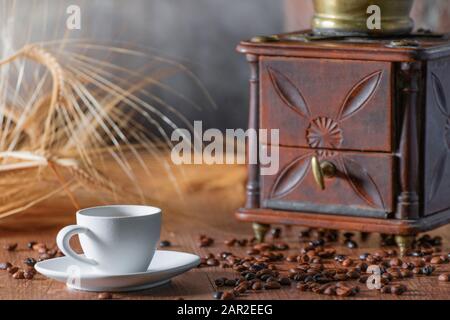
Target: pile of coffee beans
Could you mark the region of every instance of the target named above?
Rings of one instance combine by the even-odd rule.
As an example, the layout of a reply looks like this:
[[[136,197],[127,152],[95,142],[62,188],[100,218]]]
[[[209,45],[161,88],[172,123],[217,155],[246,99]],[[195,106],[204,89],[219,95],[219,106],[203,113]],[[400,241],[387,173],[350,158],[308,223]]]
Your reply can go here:
[[[6,250],[9,251],[13,251],[17,248],[18,244],[16,243],[9,243],[11,244],[6,244],[2,247]]]
[[[23,260],[23,266],[18,265],[14,265],[9,262],[0,262],[0,270],[3,270],[9,273],[13,279],[22,280],[24,279],[29,280],[33,279],[37,272],[34,268],[34,266],[37,262],[57,257],[64,256],[56,247],[48,248],[44,243],[40,243],[33,241],[28,242],[26,247],[30,250],[37,254],[37,260],[33,257],[28,257]],[[8,251],[16,251],[18,244],[16,243],[4,245],[4,249]]]
[[[211,246],[214,242],[214,239],[206,236],[207,235],[200,235],[199,238],[199,244],[198,242],[199,247],[207,247]]]
[[[263,290],[278,290],[284,287],[292,287],[292,283],[300,291],[305,291],[329,296],[350,297],[358,295],[360,291],[359,282],[364,288],[374,275],[379,277],[378,289],[381,294],[388,294],[401,295],[409,290],[400,281],[420,275],[427,276],[435,275],[437,265],[449,263],[449,256],[440,252],[441,239],[437,237],[423,236],[417,240],[415,250],[410,252],[406,257],[400,257],[395,249],[377,250],[360,254],[357,258],[338,253],[336,249],[331,244],[338,241],[339,233],[335,231],[311,229],[301,231],[299,235],[300,247],[296,249],[294,254],[286,254],[290,248],[288,244],[280,241],[281,231],[277,229],[272,229],[272,243],[257,243],[253,240],[243,241],[234,238],[224,241],[228,247],[246,247],[245,255],[238,255],[231,252],[221,252],[215,255],[211,253],[202,258],[200,267],[215,267],[219,266],[224,269],[230,269],[237,273],[235,277],[220,277],[213,281],[217,290],[213,294],[214,299],[230,300],[248,294]],[[344,245],[350,249],[358,248],[354,233],[344,233]],[[438,276],[439,281],[449,281],[450,273],[444,273]],[[384,236],[382,241],[388,241],[388,236]]]
[[[160,248],[164,248],[171,247],[172,245],[172,243],[170,241],[166,240],[162,240],[161,242],[160,240],[159,246]]]

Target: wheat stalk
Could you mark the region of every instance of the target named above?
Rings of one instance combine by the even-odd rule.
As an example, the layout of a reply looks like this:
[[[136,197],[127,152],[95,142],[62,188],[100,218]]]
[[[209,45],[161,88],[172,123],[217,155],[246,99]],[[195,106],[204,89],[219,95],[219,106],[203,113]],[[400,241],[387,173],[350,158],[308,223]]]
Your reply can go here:
[[[176,124],[165,114],[164,109],[182,121],[186,121],[180,112],[146,89],[149,84],[184,98],[161,81],[179,71],[173,65],[153,75],[144,75],[139,71],[131,70],[72,51],[52,51],[54,43],[26,45],[26,46],[0,62],[0,68],[8,66],[8,74],[13,71],[25,73],[24,69],[33,68],[35,85],[24,80],[13,89],[5,85],[3,94],[6,98],[0,106],[1,118],[0,125],[0,187],[9,189],[0,202],[0,218],[13,215],[61,192],[65,193],[75,208],[81,207],[75,191],[80,187],[108,193],[118,200],[127,198],[132,202],[147,203],[152,200],[142,191],[130,162],[130,155],[144,170],[148,175],[152,174],[141,155],[142,149],[163,165],[169,181],[177,183],[163,151],[170,147],[170,140],[162,124],[175,130]],[[118,181],[113,181],[101,171],[110,166],[111,158],[131,184],[135,190],[123,189]],[[21,199],[15,196],[15,191],[22,187],[21,182],[26,182],[30,187],[29,194]],[[112,47],[111,52],[143,57],[135,52]],[[47,185],[50,181],[60,184],[58,188],[39,189],[40,184]],[[2,83],[8,83],[17,78],[3,74]],[[157,102],[162,110],[140,97],[146,97]],[[116,72],[127,74],[127,78],[119,77]],[[153,127],[158,134],[157,136],[148,127]],[[163,60],[152,60],[152,65]],[[146,126],[136,115],[145,120]],[[195,104],[187,99],[187,104]],[[77,42],[75,47],[79,47],[81,43]],[[100,50],[109,50],[106,46]],[[86,48],[92,47],[86,43]]]

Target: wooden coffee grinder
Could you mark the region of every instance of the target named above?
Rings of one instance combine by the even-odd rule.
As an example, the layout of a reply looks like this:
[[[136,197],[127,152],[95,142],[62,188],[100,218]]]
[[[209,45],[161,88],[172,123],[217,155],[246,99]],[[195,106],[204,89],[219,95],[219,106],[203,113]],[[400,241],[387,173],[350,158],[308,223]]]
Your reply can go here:
[[[253,129],[279,129],[279,171],[274,175],[261,175],[262,164],[249,164],[246,205],[235,214],[239,220],[253,222],[256,237],[262,242],[271,223],[301,225],[311,227],[394,234],[402,253],[411,245],[417,233],[439,227],[450,222],[450,40],[448,35],[436,34],[426,31],[412,32],[413,24],[409,16],[412,0],[378,1],[382,12],[381,30],[367,30],[367,5],[377,1],[352,0],[338,3],[354,6],[354,12],[347,7],[340,12],[337,1],[315,0],[316,13],[313,30],[270,36],[260,36],[240,43],[238,51],[245,54],[251,68],[250,87],[250,114],[249,127]],[[271,146],[272,141],[258,139],[259,149]]]

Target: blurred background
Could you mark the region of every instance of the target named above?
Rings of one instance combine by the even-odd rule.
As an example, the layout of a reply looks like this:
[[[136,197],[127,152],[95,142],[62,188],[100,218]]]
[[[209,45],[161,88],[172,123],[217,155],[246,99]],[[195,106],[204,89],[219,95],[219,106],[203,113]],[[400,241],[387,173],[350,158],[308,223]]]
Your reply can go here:
[[[113,0],[2,0],[8,2],[14,2],[16,7],[14,38],[18,46],[23,42],[59,39],[63,37],[90,39],[105,42],[115,41],[131,43],[151,49],[161,55],[179,61],[197,76],[217,104],[217,109],[213,108],[190,78],[182,77],[172,79],[172,85],[203,107],[198,111],[178,101],[170,101],[187,116],[190,121],[202,119],[205,127],[226,128],[245,128],[247,121],[247,88],[248,68],[244,57],[235,52],[235,48],[240,40],[263,34],[271,34],[308,28],[311,20],[313,9],[311,0]],[[413,14],[417,28],[422,27],[441,32],[450,31],[450,19],[449,0],[416,0]],[[65,27],[67,6],[75,4],[81,7],[82,29],[68,32]]]

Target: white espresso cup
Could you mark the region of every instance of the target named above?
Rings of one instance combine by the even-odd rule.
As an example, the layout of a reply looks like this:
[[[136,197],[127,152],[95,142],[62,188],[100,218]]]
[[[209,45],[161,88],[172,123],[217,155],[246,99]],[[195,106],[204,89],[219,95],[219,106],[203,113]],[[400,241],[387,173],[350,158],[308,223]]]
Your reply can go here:
[[[161,209],[155,207],[130,205],[112,205],[89,208],[81,210],[76,213],[77,224],[64,227],[57,235],[57,245],[66,256],[74,259],[78,263],[93,267],[98,272],[109,274],[120,274],[146,272],[154,255],[160,235],[161,223]],[[79,239],[85,255],[79,255],[70,247],[69,240],[74,234],[79,234]]]

